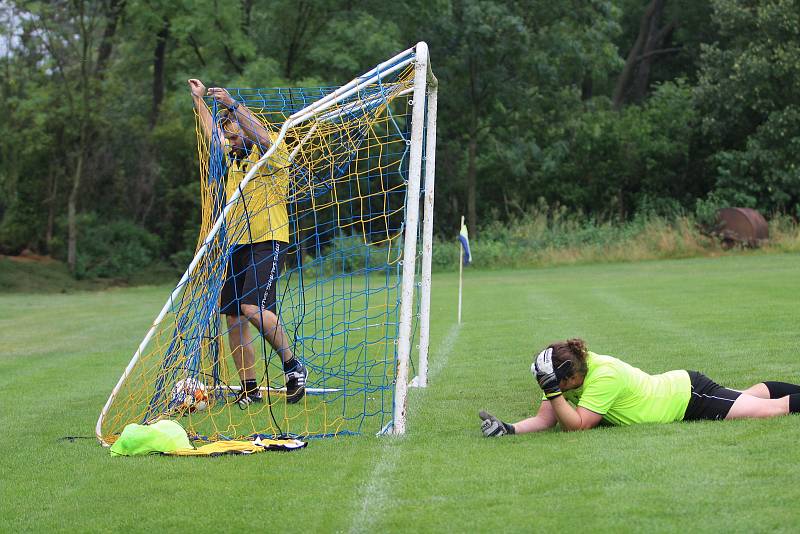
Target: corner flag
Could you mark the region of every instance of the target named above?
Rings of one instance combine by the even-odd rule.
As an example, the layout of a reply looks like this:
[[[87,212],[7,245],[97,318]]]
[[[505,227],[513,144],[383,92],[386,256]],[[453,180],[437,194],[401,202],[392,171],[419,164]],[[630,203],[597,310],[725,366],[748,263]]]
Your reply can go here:
[[[468,231],[464,221],[463,215],[461,218],[461,227],[458,239],[461,245],[460,253],[461,261],[459,264],[459,275],[458,298],[458,323],[461,324],[463,274],[462,276],[463,266],[470,264],[472,260],[469,243]]]
[[[469,265],[472,261],[470,248],[469,244],[469,240],[468,231],[462,216],[462,220],[461,229],[458,238],[462,246],[463,252],[463,265]]]

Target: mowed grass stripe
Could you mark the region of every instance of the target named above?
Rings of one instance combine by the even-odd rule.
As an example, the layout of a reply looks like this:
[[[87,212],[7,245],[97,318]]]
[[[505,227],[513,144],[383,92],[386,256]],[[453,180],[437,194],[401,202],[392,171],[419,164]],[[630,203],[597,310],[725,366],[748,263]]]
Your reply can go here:
[[[398,462],[402,462],[403,444],[403,439],[395,437],[384,437],[381,441],[378,458],[369,480],[360,498],[361,504],[360,509],[350,525],[349,532],[371,532],[377,521],[381,518],[381,514],[391,501],[393,473]],[[435,384],[439,375],[446,366],[451,353],[457,340],[461,325],[455,324],[449,328],[446,336],[429,356],[429,367],[428,378],[429,384]],[[423,404],[428,388],[410,388],[408,394],[408,414],[413,421],[413,414],[418,414]],[[414,430],[410,427],[409,432]]]

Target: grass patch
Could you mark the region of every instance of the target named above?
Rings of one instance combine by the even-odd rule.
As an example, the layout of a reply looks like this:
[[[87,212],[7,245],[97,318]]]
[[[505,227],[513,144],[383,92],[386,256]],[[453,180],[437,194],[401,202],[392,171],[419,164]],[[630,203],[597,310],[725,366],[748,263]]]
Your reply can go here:
[[[66,264],[49,258],[33,258],[0,256],[0,292],[60,293],[81,290],[89,290],[100,289],[109,285],[107,281],[89,280],[77,280],[70,274]]]
[[[304,530],[353,532],[454,531],[793,531],[800,520],[796,480],[800,477],[800,455],[795,444],[800,417],[745,421],[681,423],[595,430],[567,435],[556,431],[487,441],[478,430],[477,410],[484,408],[513,421],[536,412],[539,395],[529,371],[532,354],[553,339],[582,335],[593,350],[617,356],[652,373],[677,368],[699,369],[726,386],[741,388],[764,379],[800,382],[796,329],[800,321],[800,254],[745,254],[714,258],[573,266],[522,271],[471,271],[465,274],[464,323],[455,326],[456,275],[447,273],[434,276],[430,388],[410,391],[408,434],[401,439],[366,436],[313,441],[307,449],[295,453],[209,459],[185,458],[112,458],[92,440],[61,441],[63,435],[91,436],[98,412],[170,289],[166,286],[125,288],[60,295],[7,294],[0,296],[0,397],[2,433],[0,531],[182,530],[198,522],[227,530],[301,525]]]
[[[39,294],[68,293],[78,291],[93,291],[116,287],[176,283],[180,275],[175,269],[163,263],[157,262],[132,274],[125,278],[99,278],[77,279],[71,275],[66,263],[46,257],[18,257],[0,256],[0,293],[24,293]]]

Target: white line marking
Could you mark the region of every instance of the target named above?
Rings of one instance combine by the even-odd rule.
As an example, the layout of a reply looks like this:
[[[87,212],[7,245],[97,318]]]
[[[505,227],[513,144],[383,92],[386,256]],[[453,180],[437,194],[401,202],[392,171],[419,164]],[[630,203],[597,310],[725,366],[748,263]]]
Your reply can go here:
[[[377,461],[361,498],[361,506],[351,523],[348,532],[372,532],[375,521],[382,516],[389,499],[391,487],[388,483],[395,468],[398,456],[402,451],[402,438],[391,436],[378,437],[380,448]],[[461,328],[460,324],[454,324],[438,347],[429,369],[429,378],[433,379],[443,370],[452,351]],[[406,412],[411,414],[415,413],[414,407],[418,406],[424,393],[431,387],[430,383],[427,389],[415,389],[413,395],[409,395],[409,408]]]

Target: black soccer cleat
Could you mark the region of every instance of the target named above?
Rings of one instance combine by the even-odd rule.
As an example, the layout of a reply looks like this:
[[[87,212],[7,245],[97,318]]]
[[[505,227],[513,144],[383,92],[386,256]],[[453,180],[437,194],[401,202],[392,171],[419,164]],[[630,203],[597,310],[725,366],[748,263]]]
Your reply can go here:
[[[257,390],[248,392],[242,389],[239,394],[236,398],[234,402],[238,404],[241,409],[246,409],[249,405],[263,402],[263,397],[260,391]]]
[[[289,404],[294,404],[298,402],[304,397],[305,393],[306,380],[308,375],[308,371],[299,361],[297,367],[293,370],[285,373],[286,389],[286,402]]]

